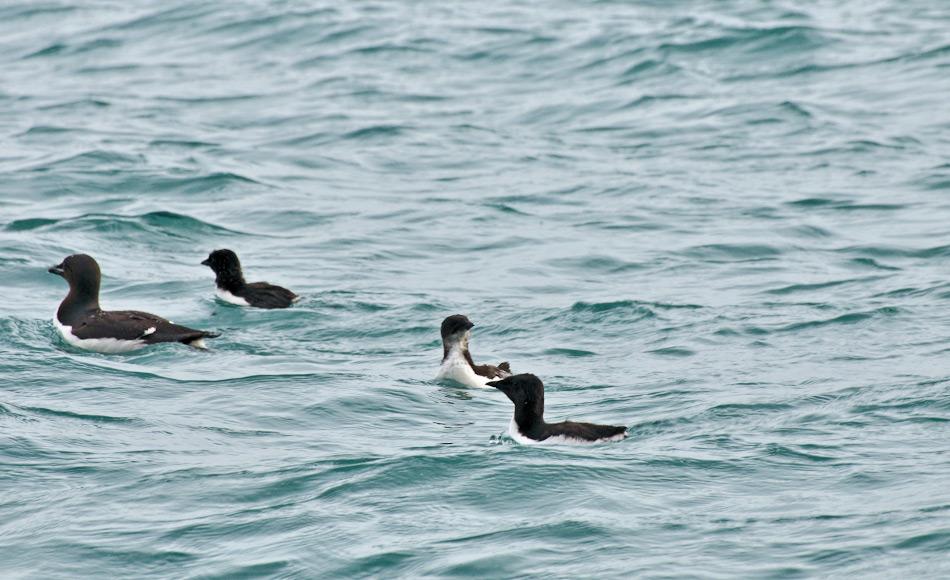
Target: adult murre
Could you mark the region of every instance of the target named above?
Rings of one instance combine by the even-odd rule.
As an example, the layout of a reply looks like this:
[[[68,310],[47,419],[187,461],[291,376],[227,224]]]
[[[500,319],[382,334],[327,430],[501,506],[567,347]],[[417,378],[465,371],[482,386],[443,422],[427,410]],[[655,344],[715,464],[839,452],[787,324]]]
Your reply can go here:
[[[533,374],[520,374],[487,383],[505,393],[515,406],[513,417],[509,426],[509,435],[516,441],[523,444],[552,443],[583,444],[623,440],[626,436],[627,427],[622,426],[614,426],[566,421],[557,423],[545,423],[544,418],[544,390],[542,381]]]
[[[267,309],[286,308],[290,306],[300,298],[295,293],[285,288],[264,282],[247,283],[244,279],[240,262],[236,254],[228,249],[219,249],[212,252],[201,264],[209,267],[216,273],[216,293],[218,297],[227,302],[243,306],[248,306]]]
[[[102,353],[118,353],[136,350],[150,344],[166,342],[180,342],[196,348],[205,349],[203,338],[216,338],[220,334],[180,326],[153,314],[135,311],[102,311],[98,301],[101,278],[100,268],[92,257],[84,254],[76,254],[66,258],[59,265],[49,268],[49,272],[63,277],[70,285],[69,293],[60,305],[54,317],[54,324],[65,340],[73,346]]]
[[[457,314],[445,318],[441,326],[441,334],[443,345],[443,360],[435,380],[451,380],[470,387],[485,388],[488,381],[507,377],[512,375],[508,362],[504,362],[497,365],[476,365],[473,360],[468,348],[471,327],[475,326],[465,315]]]

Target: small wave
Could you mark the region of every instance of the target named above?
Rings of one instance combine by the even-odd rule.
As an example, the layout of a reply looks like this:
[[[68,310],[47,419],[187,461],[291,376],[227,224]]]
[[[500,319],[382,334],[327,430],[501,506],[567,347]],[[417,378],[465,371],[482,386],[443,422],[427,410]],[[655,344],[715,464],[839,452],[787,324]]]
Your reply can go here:
[[[383,124],[366,127],[346,133],[342,136],[342,140],[366,140],[392,137],[401,135],[406,131],[407,127],[400,125],[389,125]]]
[[[874,269],[892,271],[900,271],[902,268],[883,264],[871,258],[854,258],[848,262],[852,264],[863,267],[869,267]]]
[[[937,172],[925,176],[916,180],[914,183],[921,185],[925,189],[932,191],[937,191],[950,189],[950,174],[945,170],[950,169],[950,164],[945,164],[937,168]]]
[[[691,247],[683,253],[690,257],[704,259],[712,262],[723,261],[758,261],[775,259],[783,253],[780,249],[761,244],[709,244]]]
[[[830,455],[821,454],[808,450],[803,445],[801,449],[795,449],[790,446],[772,443],[766,446],[766,451],[769,455],[777,457],[795,460],[802,460],[813,463],[819,463],[840,462],[840,458]]]
[[[905,209],[911,206],[907,204],[887,203],[860,203],[822,198],[807,198],[790,202],[786,204],[793,207],[814,208],[826,208],[839,211],[895,211]]]
[[[534,538],[546,540],[554,538],[590,538],[599,536],[606,537],[608,533],[606,528],[587,522],[561,519],[555,522],[541,524],[525,527],[510,528],[478,533],[471,535],[458,536],[454,538],[442,540],[441,544],[467,543],[475,539],[492,539],[503,542],[513,539],[523,540],[527,538]]]
[[[31,3],[29,4],[13,4],[6,6],[0,7],[0,18],[4,22],[13,22],[17,20],[27,20],[37,16],[50,15],[60,16],[66,14],[74,12],[80,9],[78,6],[71,6],[63,4],[55,4]]]
[[[431,48],[406,44],[400,44],[389,42],[383,42],[368,46],[364,46],[351,49],[345,54],[374,55],[398,55],[401,53],[429,54],[433,52]]]
[[[776,329],[776,332],[792,332],[829,326],[838,325],[847,325],[856,324],[867,320],[884,317],[891,317],[900,314],[902,310],[896,307],[883,307],[869,311],[849,313],[828,319],[816,320],[804,322],[789,324]]]
[[[647,351],[650,354],[661,356],[665,356],[678,357],[678,358],[694,356],[696,352],[687,348],[671,346]]]
[[[794,235],[806,238],[820,239],[825,238],[832,238],[836,236],[836,234],[827,229],[812,225],[799,225],[788,229]]]
[[[20,419],[24,418],[24,416],[14,411],[11,406],[6,405],[0,402],[0,416],[7,416],[15,418]]]
[[[110,102],[106,100],[98,98],[82,98],[80,99],[74,99],[38,107],[39,110],[53,111],[58,110],[64,110],[79,109],[89,107],[96,109],[103,109],[111,106]],[[52,128],[54,133],[64,132],[68,129]],[[33,127],[25,133],[30,134],[38,127]]]
[[[576,303],[571,307],[570,312],[575,315],[585,315],[595,320],[608,320],[615,321],[619,315],[624,320],[628,321],[654,318],[656,315],[652,309],[647,306],[627,301],[627,302],[593,304],[583,303]],[[559,314],[550,317],[555,320],[559,320],[562,316]]]
[[[8,224],[5,229],[8,231],[27,231],[58,223],[61,220],[45,218],[25,218],[27,219],[16,220]]]
[[[19,137],[55,135],[66,133],[74,130],[70,128],[50,125],[34,125],[25,131],[19,134]]]
[[[40,407],[20,406],[21,410],[43,416],[71,419],[96,423],[125,424],[142,424],[146,423],[142,419],[136,418],[89,414]]]
[[[873,295],[874,298],[893,298],[916,297],[931,295],[947,288],[949,284],[938,284],[930,287],[904,287]]]
[[[283,577],[288,571],[292,571],[291,562],[283,560],[274,560],[274,561],[227,567],[219,573],[203,576],[209,580],[225,580],[239,578],[252,578]],[[295,577],[298,572],[286,577]]]
[[[118,39],[108,38],[101,38],[86,42],[70,45],[62,43],[54,43],[44,48],[22,57],[26,59],[40,58],[59,55],[77,55],[95,51],[101,49],[107,49],[122,46],[122,41]]]
[[[182,214],[164,211],[159,211],[130,217],[111,214],[88,214],[74,218],[62,219],[40,218],[29,218],[13,221],[5,227],[9,231],[28,231],[49,228],[59,231],[88,230],[126,235],[134,233],[159,233],[174,237],[189,237],[219,235],[249,235],[244,233],[213,224]]]
[[[485,207],[490,207],[504,213],[523,216],[529,216],[533,214],[522,211],[507,204],[501,203],[487,203]]]
[[[572,358],[596,356],[597,353],[585,350],[564,348],[550,348],[545,350],[543,354],[547,355],[568,357]]]
[[[153,97],[159,101],[164,101],[172,103],[179,103],[197,105],[239,103],[237,102],[252,101],[267,95],[260,93],[254,93],[252,94],[220,94],[211,96],[207,95],[197,96],[159,96]]]
[[[880,276],[871,276],[871,277],[837,280],[819,283],[801,284],[793,284],[765,291],[766,293],[776,295],[784,295],[807,292],[813,292],[846,285],[876,281],[887,278]]]
[[[36,171],[54,171],[60,169],[75,169],[102,172],[104,167],[114,168],[118,166],[129,168],[139,166],[144,159],[140,156],[105,150],[92,150],[56,160],[35,168]]]
[[[863,257],[878,258],[918,258],[923,259],[936,258],[950,256],[950,245],[943,245],[926,248],[914,249],[891,246],[851,246],[832,250],[838,253],[859,254]]]
[[[75,70],[75,74],[80,75],[101,75],[122,74],[129,75],[133,74],[141,68],[138,64],[113,64],[109,65],[98,65],[81,67]]]
[[[589,312],[598,313],[616,310],[629,310],[636,311],[655,309],[667,310],[678,309],[699,309],[703,306],[691,304],[679,304],[629,300],[620,300],[622,301],[591,303],[587,302],[576,302],[571,307],[571,311],[576,312]]]
[[[707,53],[735,47],[761,58],[770,53],[782,53],[815,49],[829,45],[832,41],[822,30],[804,26],[780,26],[769,28],[731,28],[720,31],[719,35],[700,40],[679,42],[670,42],[659,45],[658,49],[665,53]]]
[[[235,35],[241,35],[259,29],[272,29],[284,22],[297,23],[316,18],[332,17],[339,11],[333,7],[326,8],[319,8],[298,10],[265,16],[255,12],[252,17],[242,18],[221,24],[217,23],[204,31],[208,34],[219,34],[227,38],[231,38]]]
[[[779,412],[786,411],[792,408],[792,405],[781,403],[723,403],[710,408],[703,413],[703,415],[718,418],[739,418],[758,415],[770,412]]]
[[[216,143],[197,140],[183,139],[173,139],[165,138],[163,139],[156,139],[149,142],[149,147],[164,148],[175,148],[194,149],[216,147],[221,145]]]
[[[950,531],[943,530],[914,536],[906,539],[895,544],[895,548],[900,549],[912,549],[930,551],[945,554],[950,552]]]
[[[58,54],[66,49],[66,45],[61,43],[53,43],[39,50],[25,56],[26,59],[43,57]]]
[[[669,226],[656,222],[648,222],[627,217],[619,219],[624,219],[631,223],[613,223],[600,220],[585,222],[577,224],[577,227],[602,229],[608,231],[636,232],[645,231],[654,231],[668,229]]]
[[[605,274],[617,274],[630,271],[641,270],[647,267],[642,264],[624,261],[610,256],[598,256],[594,255],[575,258],[560,258],[547,260],[546,263],[556,267],[567,268],[574,271],[586,271],[599,272]]]
[[[178,24],[186,26],[191,24],[199,19],[216,11],[215,6],[191,4],[150,11],[146,13],[138,12],[133,17],[102,27],[100,31],[121,31],[125,32],[136,31],[141,34],[147,31],[157,34],[167,34],[169,27]]]
[[[649,72],[651,76],[669,76],[678,72],[681,68],[664,60],[649,58],[628,66],[620,75],[622,83],[628,83],[638,80],[642,80]],[[674,95],[660,98],[663,100],[685,98],[690,98],[684,96]]]

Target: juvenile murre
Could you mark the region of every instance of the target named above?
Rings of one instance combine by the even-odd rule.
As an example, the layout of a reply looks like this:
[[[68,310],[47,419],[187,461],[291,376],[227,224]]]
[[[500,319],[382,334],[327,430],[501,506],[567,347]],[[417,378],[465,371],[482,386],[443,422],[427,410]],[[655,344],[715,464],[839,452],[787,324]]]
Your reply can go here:
[[[533,374],[520,374],[487,383],[505,393],[515,406],[514,414],[509,426],[509,435],[516,441],[523,444],[552,443],[583,444],[623,440],[626,436],[626,427],[573,422],[545,423],[544,418],[544,390],[542,381]]]
[[[98,299],[101,280],[100,268],[92,257],[84,254],[76,254],[68,257],[59,265],[49,268],[49,272],[63,277],[70,285],[69,293],[61,303],[54,317],[54,324],[66,341],[76,347],[103,353],[118,353],[136,350],[150,344],[166,342],[180,342],[196,348],[205,349],[203,338],[216,338],[218,333],[197,330],[178,325],[152,314],[135,311],[104,311],[100,308]]]
[[[233,304],[268,309],[287,308],[300,299],[295,293],[285,288],[264,282],[245,283],[240,262],[236,254],[228,249],[219,249],[212,252],[201,264],[209,267],[216,273],[216,293],[218,297],[225,301]]]
[[[468,348],[471,327],[475,326],[465,315],[457,314],[445,318],[441,326],[441,334],[443,345],[443,360],[435,380],[448,379],[470,387],[485,388],[488,380],[504,378],[511,375],[510,366],[506,361],[495,366],[491,365],[478,365],[474,363]]]

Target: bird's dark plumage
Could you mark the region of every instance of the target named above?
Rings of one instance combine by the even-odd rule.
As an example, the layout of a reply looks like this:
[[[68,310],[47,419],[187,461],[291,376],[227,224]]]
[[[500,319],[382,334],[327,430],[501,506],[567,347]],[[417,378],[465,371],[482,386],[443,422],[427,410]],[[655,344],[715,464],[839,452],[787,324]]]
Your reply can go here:
[[[506,394],[515,406],[513,428],[517,428],[517,433],[512,433],[513,436],[520,436],[535,442],[543,441],[556,437],[583,442],[611,441],[622,439],[626,433],[626,427],[566,421],[558,423],[545,423],[544,418],[544,390],[542,381],[533,374],[519,374],[488,383]]]
[[[295,293],[285,288],[264,282],[247,283],[244,279],[240,262],[237,256],[233,251],[226,249],[220,249],[212,252],[201,264],[209,267],[216,273],[216,285],[220,293],[225,293],[243,300],[249,306],[268,309],[286,308],[292,305],[298,298]]]
[[[73,334],[80,339],[91,339],[114,338],[120,340],[142,340],[147,344],[166,342],[176,342],[189,343],[204,338],[214,338],[220,334],[190,328],[175,324],[156,315],[137,311],[104,311],[100,310],[81,317],[77,324],[71,325]]]
[[[99,344],[106,352],[117,352],[137,348],[144,345],[165,342],[178,342],[199,347],[201,339],[218,337],[218,333],[198,330],[175,324],[156,315],[137,311],[105,311],[100,308],[98,299],[101,277],[99,266],[93,258],[83,253],[67,257],[59,266],[51,267],[49,271],[66,279],[70,286],[70,291],[59,307],[56,317],[61,329],[68,341],[81,347],[100,350],[95,344],[78,344],[74,341],[107,341],[111,339],[118,341],[131,341],[137,343],[126,348],[106,348]]]

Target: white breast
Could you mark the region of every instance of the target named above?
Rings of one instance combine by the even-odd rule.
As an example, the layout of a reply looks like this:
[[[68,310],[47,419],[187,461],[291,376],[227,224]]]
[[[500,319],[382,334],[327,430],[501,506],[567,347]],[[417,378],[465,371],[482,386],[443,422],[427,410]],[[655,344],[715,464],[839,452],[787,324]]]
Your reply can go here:
[[[491,388],[486,383],[497,379],[490,379],[476,374],[462,354],[460,350],[453,348],[442,364],[436,377],[436,380],[451,380],[466,386],[477,388]]]
[[[510,435],[518,444],[528,445],[545,443],[548,441],[539,441],[529,438],[521,433],[513,415],[508,428],[509,437]]]
[[[96,352],[107,354],[124,353],[140,349],[146,345],[145,341],[139,340],[121,340],[112,338],[90,339],[81,339],[73,334],[71,327],[61,324],[55,314],[52,321],[59,332],[68,343],[75,347]]]
[[[216,295],[222,300],[229,303],[241,306],[249,306],[249,304],[244,298],[236,296],[228,291],[220,288],[216,288]]]

